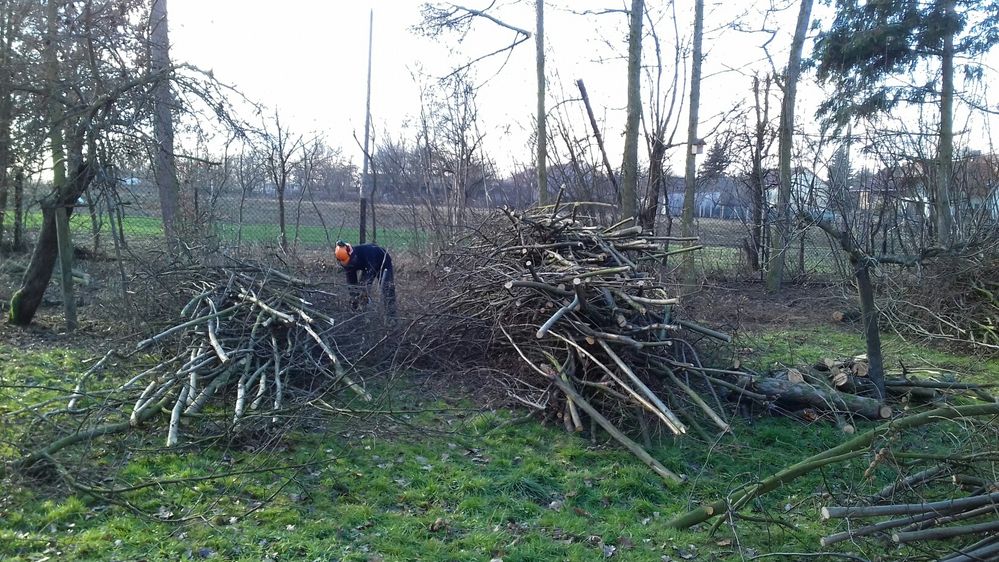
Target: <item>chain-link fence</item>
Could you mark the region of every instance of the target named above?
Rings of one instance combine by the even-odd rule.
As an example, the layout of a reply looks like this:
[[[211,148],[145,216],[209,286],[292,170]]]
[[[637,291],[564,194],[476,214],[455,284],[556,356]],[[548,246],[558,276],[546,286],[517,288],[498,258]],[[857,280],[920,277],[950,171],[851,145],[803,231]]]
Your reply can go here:
[[[763,225],[754,237],[754,226],[742,217],[694,217],[694,234],[703,248],[695,254],[694,262],[704,274],[711,276],[758,278],[764,277],[768,262],[772,259],[772,221]],[[785,252],[786,272],[792,277],[814,279],[837,279],[848,273],[843,253],[836,243],[817,227],[792,231]],[[662,214],[657,223],[657,233],[679,236],[682,231],[682,220],[677,217]]]
[[[358,243],[360,224],[359,201],[333,201],[289,188],[282,199],[271,190],[244,196],[234,191],[204,188],[185,191],[180,216],[186,217],[187,239],[194,249],[229,252],[245,255],[276,250],[292,253],[328,250],[340,239]],[[81,250],[107,254],[163,247],[164,232],[158,192],[152,181],[135,181],[95,187],[79,200],[70,223],[75,245]],[[434,246],[473,229],[492,209],[472,208],[459,212],[446,204],[416,201],[409,203],[377,203],[367,206],[366,240],[389,248],[395,254],[430,255]],[[702,249],[695,254],[694,263],[708,276],[759,278],[770,258],[770,224],[755,232],[749,219],[719,213],[694,217],[695,232]],[[818,228],[793,231],[786,253],[786,270],[790,276],[831,279],[848,275],[843,255],[834,242]],[[38,202],[49,186],[35,185],[26,187],[25,200],[29,202],[23,212],[22,248],[26,248],[42,225],[42,214]],[[681,220],[663,207],[656,224],[657,235],[680,236]],[[13,232],[13,220],[8,220],[6,231]]]

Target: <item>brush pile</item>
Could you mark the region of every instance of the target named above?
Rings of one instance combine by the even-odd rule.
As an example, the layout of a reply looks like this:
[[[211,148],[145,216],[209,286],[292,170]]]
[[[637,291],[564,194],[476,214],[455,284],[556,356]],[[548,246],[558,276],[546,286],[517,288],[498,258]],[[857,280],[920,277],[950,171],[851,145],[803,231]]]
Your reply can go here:
[[[935,259],[919,270],[919,275],[901,274],[896,280],[887,275],[883,313],[888,325],[901,333],[926,339],[959,343],[994,356],[999,352],[999,261],[998,242],[977,254],[962,258]]]
[[[166,442],[167,447],[178,443],[182,418],[196,416],[209,406],[226,408],[231,427],[239,427],[247,416],[269,411],[272,415],[290,406],[287,402],[306,395],[301,389],[321,389],[320,394],[346,387],[367,401],[368,394],[348,375],[333,336],[340,323],[304,298],[310,290],[306,283],[269,268],[244,268],[208,271],[197,284],[200,290],[182,309],[181,314],[187,320],[139,343],[137,351],[159,348],[167,358],[129,380],[118,389],[119,393],[142,388],[131,409],[130,423],[134,426],[164,410],[170,411]]]
[[[551,417],[560,418],[570,431],[584,431],[583,419],[599,425],[668,478],[674,479],[618,427],[636,421],[646,435],[650,417],[674,434],[683,435],[696,420],[684,410],[692,406],[723,431],[728,430],[718,394],[701,371],[697,352],[681,335],[688,334],[726,340],[729,336],[678,318],[676,311],[678,289],[657,276],[668,256],[698,249],[691,240],[646,235],[641,227],[623,222],[604,228],[582,214],[584,203],[536,208],[523,212],[506,210],[477,229],[475,236],[443,255],[438,268],[444,293],[437,297],[438,319],[460,325],[462,346],[452,346],[449,352],[464,354],[464,360],[477,353],[495,366],[516,373],[508,391],[512,397]],[[687,242],[686,246],[669,251],[668,242]],[[445,330],[452,338],[458,328]],[[517,363],[502,361],[517,356]]]
[[[756,410],[795,416],[808,421],[826,418],[851,433],[853,416],[882,420],[893,416],[893,409],[874,397],[873,385],[867,381],[865,357],[763,375],[746,369],[717,369],[703,365],[695,345],[702,339],[728,341],[730,336],[681,318],[677,287],[663,277],[668,257],[699,249],[694,240],[651,235],[627,221],[605,227],[584,214],[585,202],[497,213],[474,230],[474,234],[443,253],[437,268],[442,292],[432,299],[433,317],[426,321],[438,328],[422,330],[419,344],[425,355],[443,356],[505,374],[505,393],[551,420],[559,420],[570,431],[594,430],[598,425],[668,479],[673,478],[626,435],[640,433],[647,444],[649,432],[662,428],[678,436],[692,430],[706,438],[712,437],[705,427],[727,432],[726,405],[749,404]],[[936,394],[934,390],[903,379],[893,394]]]

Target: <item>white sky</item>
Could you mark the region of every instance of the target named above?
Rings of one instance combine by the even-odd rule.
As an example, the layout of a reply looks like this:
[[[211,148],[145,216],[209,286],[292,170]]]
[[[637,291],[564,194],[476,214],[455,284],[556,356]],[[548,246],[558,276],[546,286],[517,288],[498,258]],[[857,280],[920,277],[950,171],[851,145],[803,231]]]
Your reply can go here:
[[[437,77],[466,61],[508,43],[514,34],[486,22],[477,23],[463,45],[449,44],[415,35],[409,28],[420,21],[420,0],[169,0],[172,58],[178,62],[189,62],[214,73],[217,78],[234,85],[251,98],[280,111],[283,121],[301,132],[324,132],[332,146],[340,146],[358,163],[361,157],[352,136],[362,137],[363,128],[369,9],[374,9],[372,117],[378,134],[396,134],[407,119],[419,114],[419,94],[411,73],[418,66]],[[567,5],[575,11],[624,8],[623,0],[563,0],[551,2],[545,13],[550,107],[562,99],[578,97],[573,81],[583,77],[600,121],[606,120],[606,136],[613,165],[618,165],[625,100],[625,59],[626,39],[626,16],[620,13],[598,16],[581,16],[569,12]],[[763,0],[708,0],[702,92],[701,133],[706,132],[723,112],[750,94],[750,76],[755,68],[764,73],[769,67],[759,46],[768,38],[763,34],[741,33],[722,27],[743,12],[757,9]],[[487,80],[477,99],[487,135],[486,150],[504,166],[531,158],[527,144],[535,106],[534,38],[516,47],[504,68],[497,73],[502,57],[493,58],[477,67],[476,77]],[[797,11],[796,5],[767,24],[778,32],[769,49],[777,64],[784,66]],[[498,0],[498,15],[511,24],[531,31],[534,27],[533,1]],[[814,132],[812,114],[822,95],[817,89],[805,87],[799,94],[799,124]],[[680,34],[688,36],[692,20],[691,1],[676,0]],[[672,58],[672,39],[664,37],[664,58]],[[663,21],[658,25],[660,35],[669,36],[672,22]],[[682,169],[682,150],[673,152],[674,169]],[[486,0],[467,0],[467,5],[479,9],[489,4]],[[686,105],[681,118],[681,136],[686,137]],[[818,1],[812,15],[827,13]],[[654,61],[647,46],[644,64]]]

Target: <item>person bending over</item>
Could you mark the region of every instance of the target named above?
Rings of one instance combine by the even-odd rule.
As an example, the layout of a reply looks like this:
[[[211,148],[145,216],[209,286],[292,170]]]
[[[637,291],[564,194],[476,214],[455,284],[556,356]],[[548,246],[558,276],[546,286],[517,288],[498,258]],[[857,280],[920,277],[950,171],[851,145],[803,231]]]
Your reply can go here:
[[[347,283],[351,286],[352,306],[356,308],[361,304],[361,299],[366,298],[368,289],[377,281],[380,288],[386,311],[389,316],[394,316],[396,311],[396,304],[393,266],[390,254],[384,249],[374,244],[362,244],[354,246],[341,240],[337,240],[334,252],[338,262],[344,270]]]

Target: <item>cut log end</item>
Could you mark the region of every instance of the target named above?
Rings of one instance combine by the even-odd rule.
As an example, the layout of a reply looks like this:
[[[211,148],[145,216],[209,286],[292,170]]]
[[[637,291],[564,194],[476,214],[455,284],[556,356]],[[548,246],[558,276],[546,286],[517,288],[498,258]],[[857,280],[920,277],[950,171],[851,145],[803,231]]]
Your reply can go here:
[[[831,517],[828,507],[823,507],[820,511],[820,520],[825,521],[829,520]]]
[[[882,405],[879,409],[879,414],[882,419],[888,419],[892,417],[893,413],[891,406],[887,405]]]

